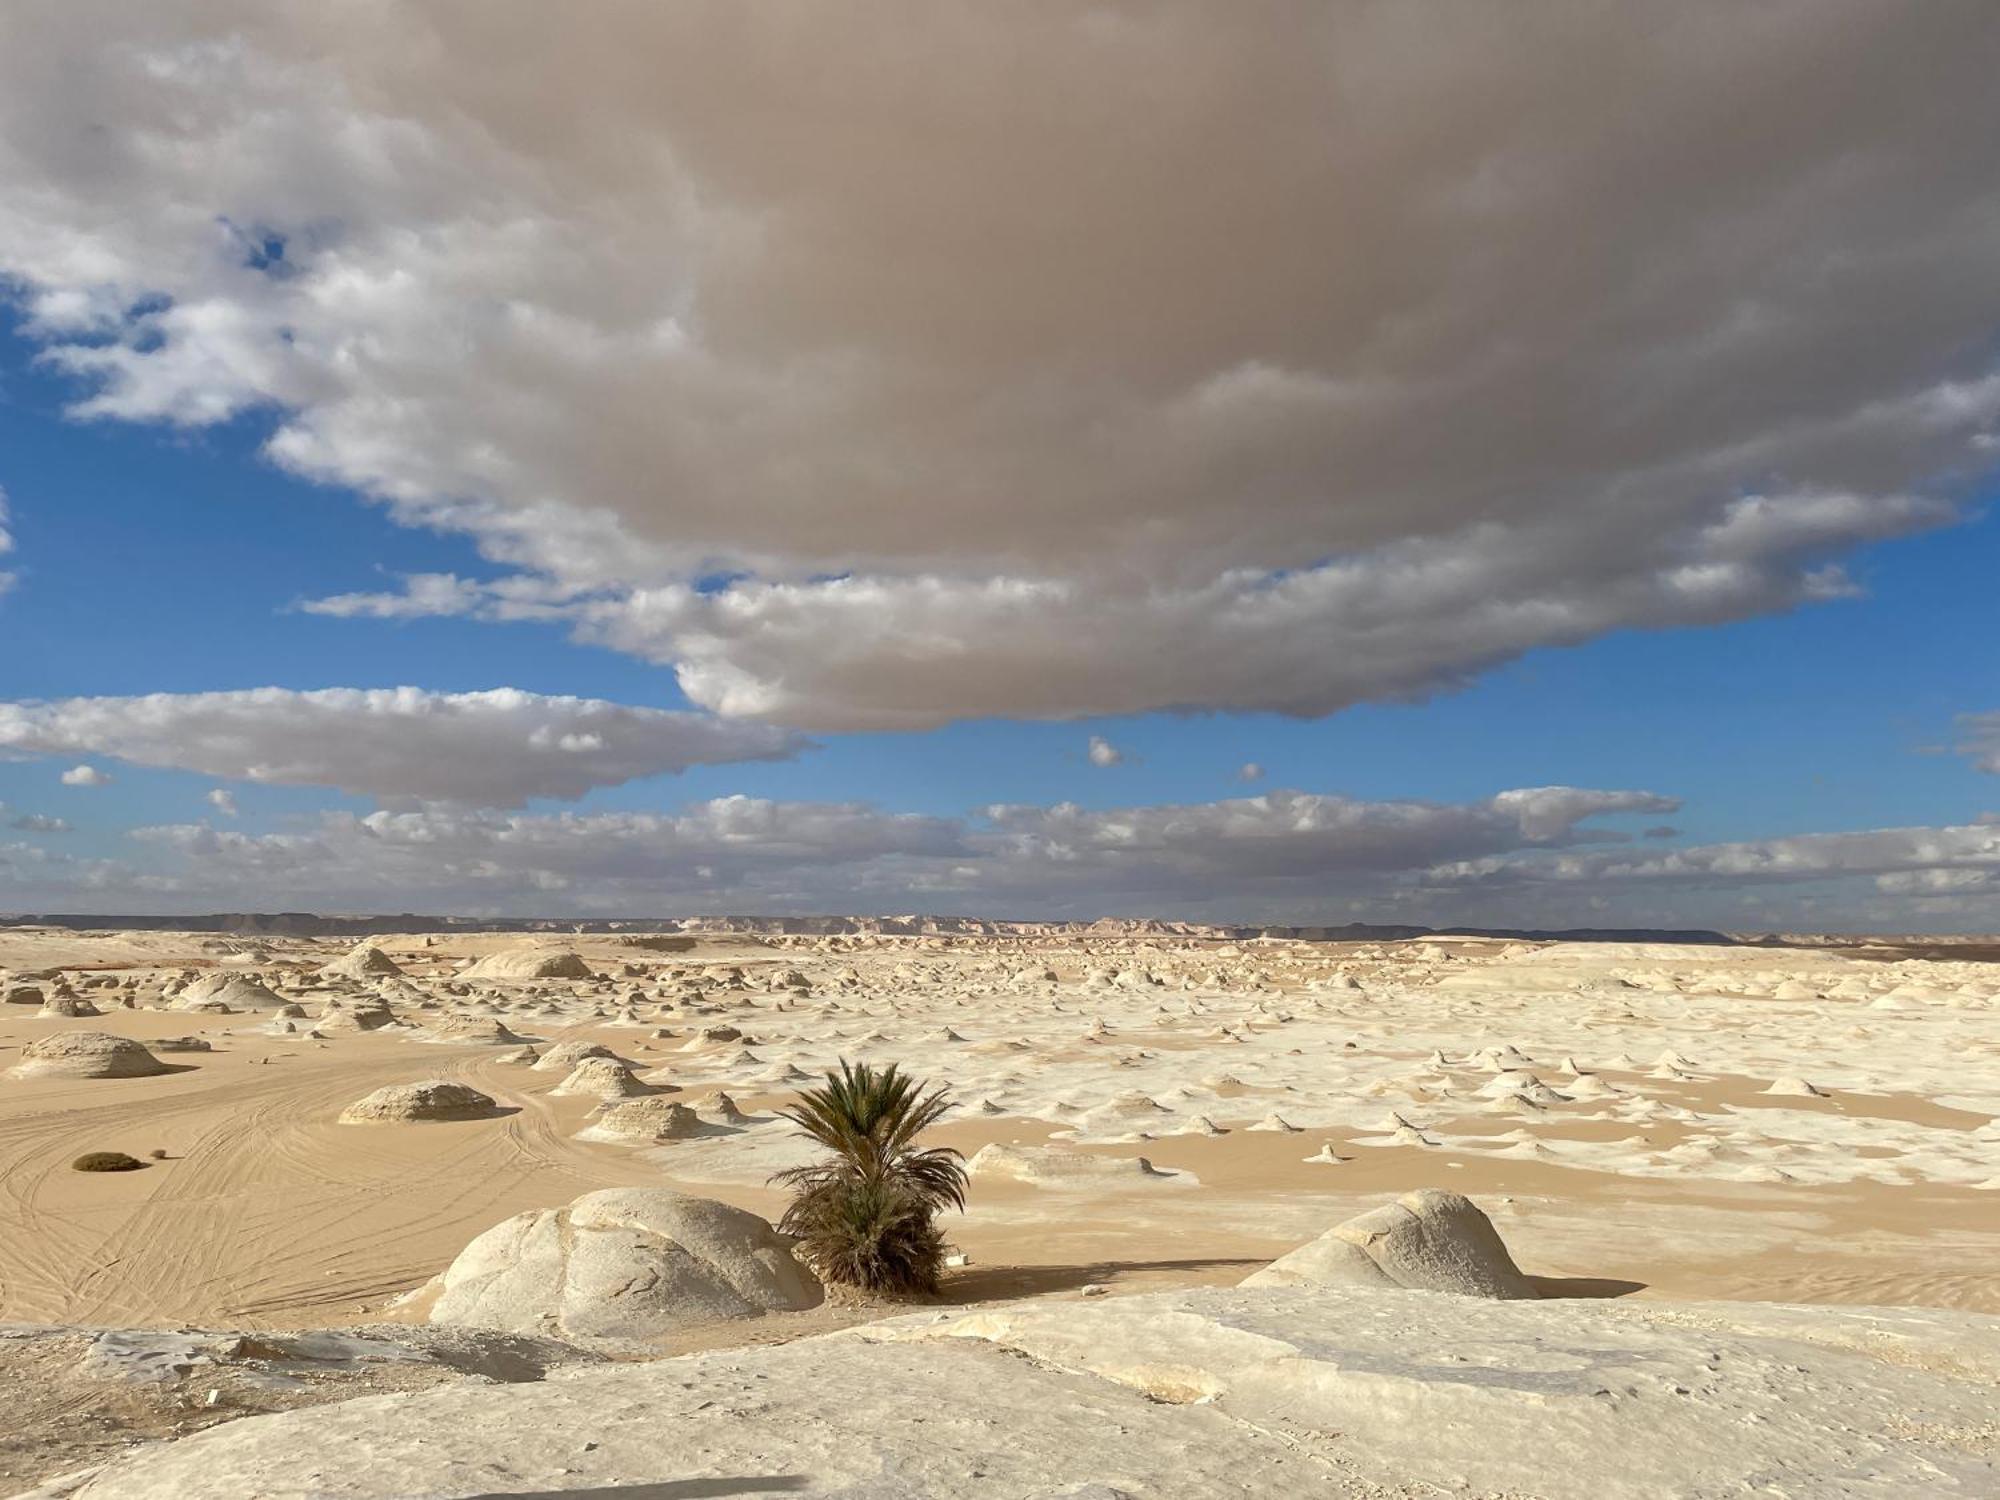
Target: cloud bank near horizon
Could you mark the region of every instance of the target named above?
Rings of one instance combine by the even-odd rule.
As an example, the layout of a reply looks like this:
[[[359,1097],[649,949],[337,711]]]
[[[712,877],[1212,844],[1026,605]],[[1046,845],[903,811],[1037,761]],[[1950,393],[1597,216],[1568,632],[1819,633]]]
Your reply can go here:
[[[95,859],[22,843],[0,846],[0,905],[151,911],[242,908],[457,911],[468,914],[643,917],[736,911],[778,914],[917,912],[1084,919],[1107,915],[1318,923],[1365,920],[1493,925],[1755,926],[1761,892],[1785,888],[1790,909],[1822,913],[1828,927],[1933,928],[1987,909],[2000,885],[2000,823],[1818,834],[1671,849],[1600,821],[1676,811],[1678,800],[1648,792],[1551,787],[1507,791],[1470,804],[1376,801],[1284,791],[1209,803],[1115,808],[997,805],[960,818],[893,812],[862,803],[807,803],[734,796],[693,803],[673,812],[528,813],[441,806],[321,815],[285,832],[249,833],[201,822],[134,829],[130,857]]]

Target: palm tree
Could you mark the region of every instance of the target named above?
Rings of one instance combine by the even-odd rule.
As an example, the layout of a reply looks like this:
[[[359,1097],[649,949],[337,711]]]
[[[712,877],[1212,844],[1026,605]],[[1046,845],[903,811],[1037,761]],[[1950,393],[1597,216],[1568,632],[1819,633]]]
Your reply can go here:
[[[960,1152],[948,1147],[917,1148],[915,1139],[951,1107],[943,1086],[924,1093],[922,1084],[891,1065],[882,1070],[841,1060],[838,1073],[827,1072],[825,1086],[802,1091],[798,1105],[781,1113],[831,1153],[822,1161],[780,1172],[770,1180],[794,1189],[794,1197],[778,1227],[796,1238],[800,1254],[824,1280],[883,1294],[928,1294],[938,1290],[946,1245],[934,1217],[948,1205],[963,1210],[967,1178]]]

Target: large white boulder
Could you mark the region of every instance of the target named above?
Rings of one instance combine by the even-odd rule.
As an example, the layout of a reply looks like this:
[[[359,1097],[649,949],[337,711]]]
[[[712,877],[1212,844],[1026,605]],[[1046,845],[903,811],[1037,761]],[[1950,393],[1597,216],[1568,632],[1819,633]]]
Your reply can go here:
[[[1423,1189],[1346,1221],[1246,1279],[1243,1286],[1348,1286],[1437,1291],[1501,1300],[1529,1300],[1540,1294],[1520,1271],[1488,1217],[1468,1197],[1440,1190]]]
[[[819,1285],[765,1220],[728,1205],[663,1189],[618,1187],[586,1194],[563,1208],[519,1214],[472,1240],[443,1274],[429,1318],[434,1323],[559,1337],[629,1341],[651,1339],[689,1325],[816,1306],[823,1297]]]

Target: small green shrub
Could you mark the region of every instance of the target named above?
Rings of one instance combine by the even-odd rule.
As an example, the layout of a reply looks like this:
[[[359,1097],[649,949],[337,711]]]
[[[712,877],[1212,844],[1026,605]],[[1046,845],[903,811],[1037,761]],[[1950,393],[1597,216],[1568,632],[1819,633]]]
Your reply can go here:
[[[72,1169],[82,1172],[117,1172],[137,1170],[145,1167],[145,1163],[123,1152],[100,1151],[86,1153],[72,1161]]]

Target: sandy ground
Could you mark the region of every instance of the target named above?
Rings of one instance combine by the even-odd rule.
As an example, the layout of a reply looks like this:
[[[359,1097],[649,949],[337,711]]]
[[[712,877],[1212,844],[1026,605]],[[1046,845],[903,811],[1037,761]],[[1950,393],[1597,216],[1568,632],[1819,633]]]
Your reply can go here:
[[[1153,1162],[1157,1174],[1030,1183],[976,1177],[970,1211],[948,1228],[972,1262],[951,1283],[951,1300],[1233,1281],[1361,1208],[1419,1185],[1454,1187],[1486,1205],[1527,1270],[1568,1293],[1918,1304],[2000,1311],[2000,964],[1866,961],[1823,951],[1457,943],[1224,947],[1204,943],[705,939],[684,953],[575,938],[599,980],[469,984],[455,975],[465,959],[527,945],[521,937],[377,940],[408,972],[383,986],[404,1025],[368,1034],[270,1035],[267,1016],[153,1009],[190,969],[254,973],[309,1012],[379,986],[312,975],[346,944],[147,933],[103,936],[0,931],[0,986],[52,986],[51,969],[107,1010],[98,1018],[40,1018],[32,1005],[0,1005],[0,1071],[34,1040],[61,1030],[207,1039],[213,1051],[161,1054],[182,1071],[138,1079],[0,1079],[0,1321],[117,1326],[315,1327],[421,1315],[398,1302],[500,1218],[615,1184],[666,1184],[776,1216],[768,1173],[803,1158],[794,1134],[770,1113],[794,1088],[786,1069],[815,1073],[841,1055],[895,1060],[952,1087],[963,1108],[937,1135],[969,1153],[998,1140]],[[496,1016],[536,1047],[572,1037],[603,1041],[713,1120],[712,1094],[726,1088],[753,1122],[648,1149],[575,1140],[595,1102],[549,1095],[562,1076],[499,1060],[507,1047],[425,1042],[422,1032],[452,1012]],[[382,1083],[460,1079],[500,1101],[496,1118],[445,1124],[343,1126],[339,1111]],[[687,1344],[792,1337],[880,1311],[832,1309],[691,1334]],[[137,1173],[78,1174],[68,1164],[89,1149],[167,1154]],[[1821,1097],[1765,1093],[1791,1075],[1811,1080]],[[1583,1097],[1566,1057],[1606,1090]],[[746,1036],[705,1042],[700,1029],[725,1024]],[[1184,1134],[1200,1116],[1224,1134]]]

